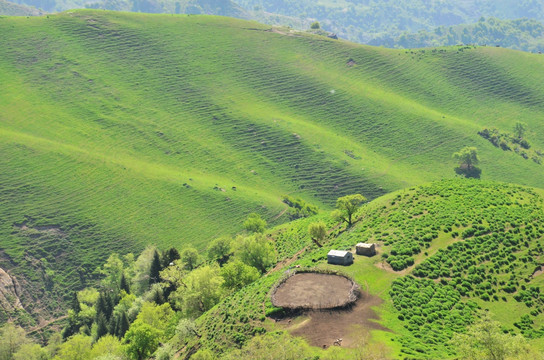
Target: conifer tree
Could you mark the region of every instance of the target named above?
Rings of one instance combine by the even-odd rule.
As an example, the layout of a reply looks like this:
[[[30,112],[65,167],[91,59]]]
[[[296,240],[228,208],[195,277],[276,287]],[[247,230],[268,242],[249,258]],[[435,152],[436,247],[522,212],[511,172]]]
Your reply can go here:
[[[130,327],[130,325],[126,312],[123,311],[120,316],[119,318],[119,322],[116,331],[116,335],[120,338],[122,338]]]
[[[120,290],[124,290],[127,294],[130,294],[130,287],[128,282],[125,276],[124,271],[121,275],[120,284]]]
[[[109,333],[107,321],[105,316],[104,313],[101,313],[97,315],[97,327],[96,340],[100,339],[103,336],[108,334]]]
[[[152,284],[156,283],[160,281],[160,275],[161,267],[160,262],[159,255],[157,251],[155,251],[153,257],[150,269],[149,279],[150,277],[149,283]]]
[[[77,292],[74,291],[72,297],[71,308],[74,312],[75,314],[79,314],[80,310],[81,312],[81,307],[77,296]]]

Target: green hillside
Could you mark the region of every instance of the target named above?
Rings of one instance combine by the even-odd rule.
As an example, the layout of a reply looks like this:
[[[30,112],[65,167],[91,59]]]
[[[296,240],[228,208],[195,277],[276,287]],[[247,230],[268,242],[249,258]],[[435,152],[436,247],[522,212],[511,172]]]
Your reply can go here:
[[[57,312],[56,301],[39,302],[44,295],[59,300],[66,297],[70,289],[85,286],[95,268],[112,252],[137,252],[150,243],[160,247],[194,245],[201,249],[214,237],[237,232],[249,213],[258,212],[274,225],[286,221],[281,194],[295,195],[328,210],[339,196],[359,192],[371,199],[386,193],[420,183],[456,176],[451,154],[466,145],[477,146],[481,159],[482,178],[540,187],[544,167],[511,151],[501,151],[476,133],[488,126],[511,132],[515,120],[528,123],[527,139],[535,149],[544,149],[543,131],[544,57],[494,48],[447,48],[413,52],[373,48],[234,19],[218,17],[127,14],[87,10],[35,18],[0,18],[0,140],[0,242],[0,266],[18,277],[29,291],[21,296],[29,311],[48,306],[48,312]]]
[[[461,333],[485,311],[489,311],[493,319],[499,321],[506,334],[522,334],[536,353],[541,353],[544,348],[544,324],[541,269],[543,250],[542,246],[544,213],[542,191],[508,184],[470,180],[448,180],[394,192],[363,206],[358,213],[358,222],[346,232],[331,224],[334,230],[329,235],[329,242],[322,248],[317,248],[305,233],[309,219],[301,222],[294,222],[279,232],[271,232],[277,247],[294,241],[303,251],[287,264],[231,296],[197,320],[199,337],[193,337],[184,352],[212,350],[218,354],[228,352],[240,345],[250,346],[252,336],[283,330],[309,341],[312,335],[311,329],[301,333],[299,329],[309,316],[286,315],[289,321],[273,321],[279,309],[273,307],[270,301],[270,291],[287,270],[299,266],[343,273],[354,278],[366,293],[363,302],[379,298],[372,308],[376,313],[372,323],[357,327],[359,313],[354,313],[340,336],[347,344],[353,339],[366,339],[364,351],[354,343],[341,351],[333,346],[324,352],[315,347],[298,358],[347,359],[384,358],[371,356],[371,349],[385,345],[385,358],[434,359],[456,358],[457,347],[450,341],[455,333]],[[378,253],[375,257],[355,256],[354,265],[346,267],[326,264],[328,249],[353,250],[357,242],[370,242],[378,244]],[[390,266],[403,258],[410,258],[409,265],[400,271],[394,271]],[[297,343],[293,337],[282,342],[287,348],[289,341]],[[527,354],[527,359],[537,359],[534,354]],[[335,327],[333,316],[329,327]]]

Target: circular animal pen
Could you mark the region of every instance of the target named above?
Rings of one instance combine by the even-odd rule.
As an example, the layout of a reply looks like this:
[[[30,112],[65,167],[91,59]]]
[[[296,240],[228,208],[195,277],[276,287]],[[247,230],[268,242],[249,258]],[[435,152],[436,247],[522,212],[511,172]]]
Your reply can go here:
[[[305,272],[301,273],[294,273],[279,283],[273,291],[271,296],[272,304],[277,307],[294,310],[305,309],[327,309],[342,308],[355,303],[359,295],[359,286],[352,280],[344,276],[340,275],[311,272]]]

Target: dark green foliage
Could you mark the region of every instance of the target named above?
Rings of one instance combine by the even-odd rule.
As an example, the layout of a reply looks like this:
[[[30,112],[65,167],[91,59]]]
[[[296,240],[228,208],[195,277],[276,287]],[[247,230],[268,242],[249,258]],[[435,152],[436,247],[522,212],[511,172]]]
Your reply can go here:
[[[108,323],[104,314],[102,312],[97,315],[96,325],[97,323],[96,337],[95,341],[99,339],[103,336],[109,333],[109,328]]]
[[[163,269],[170,265],[172,263],[176,260],[181,258],[181,256],[179,252],[176,248],[172,247],[171,247],[163,253],[162,258],[163,261],[162,266]]]
[[[208,258],[213,261],[217,261],[220,266],[226,263],[232,254],[232,239],[229,237],[222,237],[214,240],[209,244],[207,248]]]
[[[431,2],[419,0],[415,1],[405,0],[397,1],[381,0],[359,1],[350,0],[344,3],[336,3],[331,1],[319,2],[308,0],[289,0],[265,2],[257,0],[238,0],[239,4],[251,11],[255,5],[263,6],[265,11],[297,17],[303,16],[321,21],[326,30],[333,31],[350,40],[378,46],[411,48],[475,43],[492,45],[499,44],[504,47],[510,47],[532,51],[542,49],[542,26],[540,22],[544,20],[544,8],[536,1],[507,1],[497,2],[492,0],[474,1],[459,1],[451,0]],[[498,19],[520,19],[507,21]],[[496,17],[486,19],[481,17]]]
[[[293,220],[300,218],[314,215],[318,213],[318,207],[307,203],[300,198],[295,198],[287,195],[283,195],[282,198],[283,202],[289,206],[289,210],[288,211],[290,219]]]
[[[183,262],[184,263],[187,270],[192,270],[196,268],[199,264],[200,262],[200,255],[197,249],[193,247],[190,247],[183,249],[180,255],[180,258]]]
[[[543,151],[531,148],[531,145],[527,139],[523,137],[525,133],[527,125],[518,121],[514,130],[515,134],[513,134],[506,132],[502,132],[495,128],[486,128],[479,132],[478,134],[491,142],[494,146],[506,151],[512,151],[524,158],[533,160],[536,164],[542,164],[544,153]]]
[[[394,281],[391,287],[390,293],[394,306],[399,312],[399,319],[404,321],[405,327],[412,332],[426,344],[447,344],[454,332],[462,331],[473,318],[473,308],[461,300],[461,295],[454,286],[437,284],[430,280],[423,280],[408,276]],[[401,341],[404,347],[418,352],[427,353],[425,347],[418,348],[419,344],[410,338],[402,338]]]
[[[71,307],[75,314],[77,314],[81,311],[81,307],[78,299],[77,292],[73,292],[72,296]]]
[[[118,319],[116,323],[115,335],[120,338],[124,336],[130,325],[126,312],[122,311],[120,316],[118,316]]]
[[[158,283],[160,280],[160,272],[162,269],[158,251],[155,251],[153,255],[153,256],[150,268],[149,277],[149,283],[151,284]]]
[[[127,280],[124,272],[122,272],[120,282],[120,290],[124,291],[128,294],[130,294],[130,286],[128,280]]]
[[[490,17],[475,23],[452,26],[441,26],[429,31],[405,32],[399,36],[381,35],[371,43],[376,45],[381,44],[390,47],[415,48],[441,46],[451,46],[461,44],[472,44],[493,46],[498,45],[502,47],[534,52],[544,51],[544,26],[541,22],[530,19],[521,19],[509,20]]]

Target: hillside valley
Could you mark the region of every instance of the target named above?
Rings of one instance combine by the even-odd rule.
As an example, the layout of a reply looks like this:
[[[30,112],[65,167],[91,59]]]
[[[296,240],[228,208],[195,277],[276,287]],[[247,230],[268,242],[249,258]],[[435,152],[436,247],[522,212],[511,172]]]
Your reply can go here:
[[[152,244],[162,251],[192,247],[203,253],[213,239],[243,233],[246,218],[253,212],[267,221],[279,264],[275,271],[238,292],[221,297],[222,304],[241,302],[249,307],[236,311],[256,317],[242,322],[244,329],[217,339],[227,321],[210,330],[214,314],[226,317],[221,304],[197,320],[200,345],[187,341],[184,350],[216,352],[245,344],[262,329],[251,321],[265,316],[254,311],[269,306],[264,297],[280,276],[283,260],[311,267],[323,263],[326,248],[314,248],[306,230],[309,224],[320,219],[326,223],[332,246],[348,248],[361,239],[375,239],[390,255],[385,270],[371,263],[346,269],[348,275],[385,303],[377,310],[382,325],[397,334],[405,334],[408,344],[379,331],[372,340],[385,344],[387,356],[413,355],[454,356],[455,348],[436,345],[445,339],[432,336],[434,321],[423,334],[414,331],[407,313],[401,320],[393,281],[417,282],[408,286],[440,287],[454,278],[425,265],[454,243],[448,240],[456,230],[455,244],[466,229],[480,225],[489,229],[474,237],[509,234],[517,239],[516,227],[528,232],[505,250],[516,252],[515,259],[499,266],[499,275],[489,275],[489,287],[466,290],[455,282],[455,299],[473,300],[481,307],[490,307],[496,318],[516,333],[514,323],[530,313],[537,333],[542,322],[540,312],[531,314],[532,306],[541,308],[537,298],[530,306],[502,293],[509,270],[520,272],[513,281],[539,286],[540,278],[530,279],[540,257],[543,164],[544,57],[495,47],[458,46],[406,51],[378,48],[233,18],[197,15],[155,15],[80,9],[42,17],[0,17],[0,154],[0,268],[15,279],[6,299],[16,296],[24,309],[7,307],[0,308],[0,322],[10,321],[43,335],[52,320],[66,326],[66,309],[75,291],[98,284],[104,274],[99,270],[112,253],[138,255]],[[374,201],[362,207],[360,223],[348,230],[329,215],[339,197],[359,193]],[[459,177],[452,154],[467,146],[478,148],[480,180],[447,180]],[[422,237],[432,233],[431,239],[409,243],[410,253],[390,250],[413,238],[414,232],[405,232],[420,220],[406,223],[401,211],[413,212],[411,219],[426,218],[436,206],[435,216],[452,216],[433,227],[431,219],[415,232]],[[480,134],[486,128],[503,134],[513,133],[516,122],[525,124],[524,139],[530,148],[510,144],[508,150]],[[291,196],[320,209],[317,217],[295,221],[283,196]],[[462,301],[463,324],[442,323],[448,335],[472,321],[476,307]],[[526,240],[523,250],[510,249]],[[413,188],[434,181],[443,184]],[[362,278],[365,270],[376,278]],[[393,204],[406,200],[407,208]],[[457,277],[469,276],[461,268]],[[235,333],[244,335],[236,344]],[[419,202],[416,193],[430,203]]]

